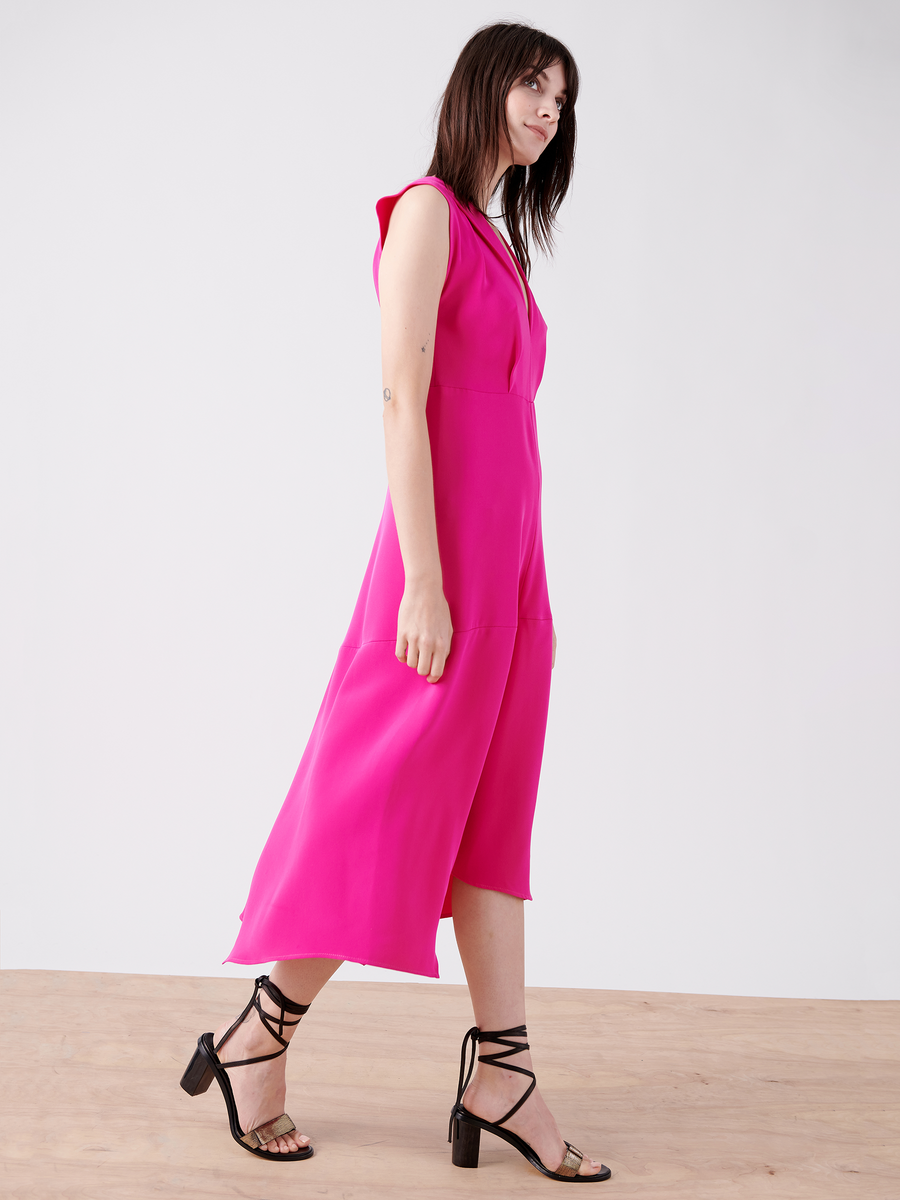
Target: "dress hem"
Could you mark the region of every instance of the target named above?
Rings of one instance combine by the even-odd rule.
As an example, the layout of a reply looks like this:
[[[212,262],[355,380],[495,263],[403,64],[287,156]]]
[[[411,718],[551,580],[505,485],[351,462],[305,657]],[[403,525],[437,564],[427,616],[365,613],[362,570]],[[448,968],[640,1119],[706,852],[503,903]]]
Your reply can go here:
[[[437,960],[435,959],[433,971],[415,970],[375,959],[361,957],[353,954],[329,952],[309,952],[297,954],[278,954],[259,959],[247,959],[230,956],[223,961],[223,965],[230,962],[236,965],[255,966],[278,961],[289,961],[313,958],[324,958],[356,963],[363,966],[373,966],[383,969],[395,970],[407,974],[436,979],[440,979]]]

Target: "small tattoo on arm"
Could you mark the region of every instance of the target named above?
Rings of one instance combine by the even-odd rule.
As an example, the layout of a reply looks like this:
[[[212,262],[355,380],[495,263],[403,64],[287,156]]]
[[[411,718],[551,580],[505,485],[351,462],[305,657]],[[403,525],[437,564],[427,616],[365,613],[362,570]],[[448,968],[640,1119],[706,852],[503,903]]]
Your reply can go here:
[[[421,352],[424,353],[426,352],[426,348],[430,339],[431,338],[427,338],[425,344],[421,346]]]
[[[385,403],[389,402],[392,397],[391,390],[388,388],[384,388],[383,393],[383,398]]]

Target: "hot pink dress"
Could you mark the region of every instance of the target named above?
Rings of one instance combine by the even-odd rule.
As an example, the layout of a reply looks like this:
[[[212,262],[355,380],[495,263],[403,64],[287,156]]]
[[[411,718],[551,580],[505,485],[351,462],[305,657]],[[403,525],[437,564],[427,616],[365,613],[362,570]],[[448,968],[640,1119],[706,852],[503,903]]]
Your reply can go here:
[[[432,379],[426,409],[432,456],[437,530],[444,585],[454,631],[443,680],[433,685],[395,658],[398,609],[404,588],[404,572],[389,494],[355,610],[302,761],[255,870],[239,936],[228,961],[247,965],[303,957],[332,957],[437,977],[435,941],[439,917],[450,915],[450,878],[529,899],[530,842],[549,700],[552,630],[541,535],[541,478],[534,401],[544,366],[546,326],[529,291],[526,307],[516,266],[485,217],[460,201],[440,179],[429,177],[409,183],[435,186],[450,203],[450,260],[438,310]],[[377,203],[381,234],[374,261],[375,280],[392,209],[404,190]]]

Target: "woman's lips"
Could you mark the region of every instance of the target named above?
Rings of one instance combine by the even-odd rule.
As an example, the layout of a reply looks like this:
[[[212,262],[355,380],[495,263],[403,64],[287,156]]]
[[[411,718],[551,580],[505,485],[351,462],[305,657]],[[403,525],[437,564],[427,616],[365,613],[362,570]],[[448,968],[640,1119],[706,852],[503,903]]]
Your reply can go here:
[[[542,142],[546,142],[547,138],[546,132],[542,128],[532,125],[526,125],[526,127],[540,138]]]

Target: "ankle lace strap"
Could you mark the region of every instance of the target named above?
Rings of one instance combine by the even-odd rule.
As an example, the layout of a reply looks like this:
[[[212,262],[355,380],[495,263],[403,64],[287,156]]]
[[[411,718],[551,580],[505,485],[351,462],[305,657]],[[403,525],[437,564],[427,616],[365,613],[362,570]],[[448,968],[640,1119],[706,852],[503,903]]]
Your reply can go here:
[[[536,1086],[536,1077],[533,1071],[511,1063],[502,1063],[498,1060],[506,1059],[524,1050],[531,1049],[527,1040],[523,1042],[508,1040],[515,1037],[528,1038],[525,1024],[504,1031],[482,1031],[475,1027],[471,1028],[465,1036],[462,1045],[457,1099],[456,1103],[460,1104],[474,1070],[476,1056],[476,1044],[489,1041],[509,1048],[489,1054],[477,1055],[479,1062],[516,1072],[530,1077],[531,1082],[523,1095],[511,1109],[499,1120],[493,1124],[502,1125],[515,1114],[530,1096]],[[471,1057],[466,1071],[466,1059],[468,1047],[471,1047]]]
[[[225,1069],[242,1065],[248,1065],[277,1058],[287,1050],[289,1043],[283,1036],[285,1027],[297,1025],[310,1006],[296,1003],[287,999],[277,986],[264,974],[256,979],[253,995],[243,1011],[214,1048],[216,1055],[244,1020],[252,1008],[255,1008],[261,1022],[272,1037],[281,1044],[281,1049],[273,1053],[244,1060],[236,1060],[220,1064]],[[261,988],[281,1010],[277,1018],[267,1012],[260,1003],[259,994]],[[297,1021],[286,1020],[286,1013],[298,1015]],[[277,1031],[273,1026],[272,1021],[278,1025]]]

